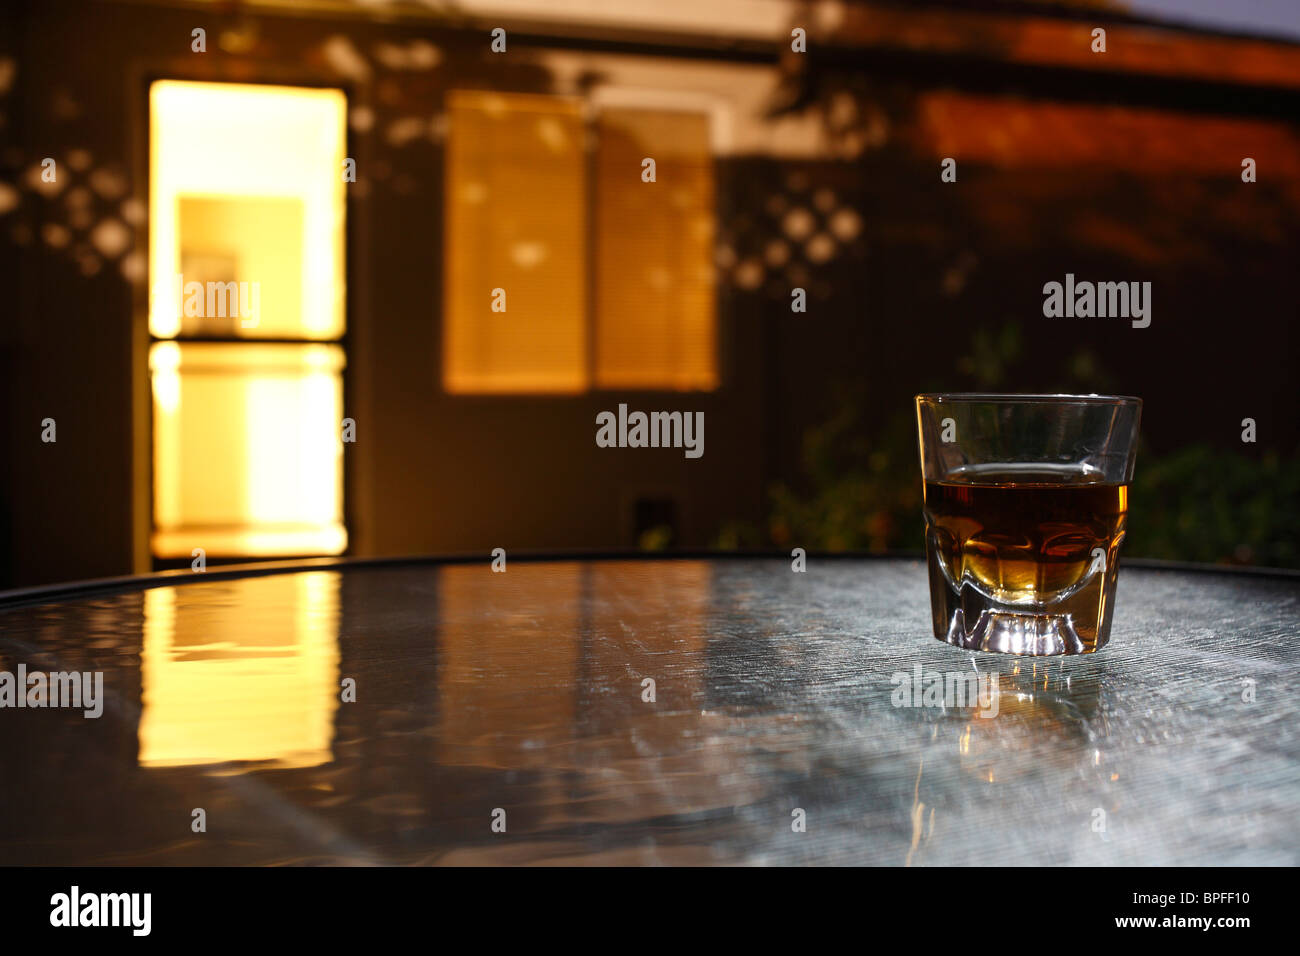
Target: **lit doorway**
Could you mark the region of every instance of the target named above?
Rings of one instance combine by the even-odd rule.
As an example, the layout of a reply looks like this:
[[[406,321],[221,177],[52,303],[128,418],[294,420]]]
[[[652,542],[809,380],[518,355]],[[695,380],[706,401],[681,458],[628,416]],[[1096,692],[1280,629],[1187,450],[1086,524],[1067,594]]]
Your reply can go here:
[[[346,98],[340,90],[165,80],[150,87],[150,159],[149,370],[152,398],[152,555],[159,560],[190,558],[198,547],[213,559],[343,553],[348,543],[344,522],[342,442],[345,305],[345,190]]]

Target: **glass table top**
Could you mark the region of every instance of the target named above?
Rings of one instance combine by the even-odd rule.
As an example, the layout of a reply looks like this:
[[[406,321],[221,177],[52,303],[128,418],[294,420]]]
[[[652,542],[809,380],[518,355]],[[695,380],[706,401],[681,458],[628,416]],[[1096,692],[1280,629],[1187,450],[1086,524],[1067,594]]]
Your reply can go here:
[[[0,672],[102,673],[98,718],[76,708],[0,706],[0,864],[1086,864],[1300,864],[1300,706],[1292,689],[1299,669],[1300,578],[1124,567],[1110,646],[1088,657],[1020,658],[961,651],[931,637],[925,566],[919,559],[809,559],[806,573],[793,573],[789,559],[511,561],[505,574],[481,564],[409,563],[179,581],[0,607]]]

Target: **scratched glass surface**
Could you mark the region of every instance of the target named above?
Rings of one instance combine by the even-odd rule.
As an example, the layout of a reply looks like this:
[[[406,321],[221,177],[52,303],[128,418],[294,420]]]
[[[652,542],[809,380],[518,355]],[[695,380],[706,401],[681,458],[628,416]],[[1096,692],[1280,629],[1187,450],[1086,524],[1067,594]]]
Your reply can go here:
[[[788,560],[512,562],[504,575],[476,566],[411,564],[193,582],[0,610],[0,670],[103,670],[108,705],[98,721],[68,710],[0,709],[0,864],[1285,864],[1300,864],[1300,704],[1292,689],[1300,660],[1294,629],[1300,585],[1295,578],[1125,569],[1111,644],[1097,655],[1033,660],[963,651],[931,639],[924,563],[907,560],[810,560],[808,573],[793,573]],[[898,706],[901,676],[920,674],[997,676],[997,715],[976,705]],[[206,810],[207,833],[191,832],[192,809]],[[344,679],[355,679],[356,702],[339,700]],[[505,833],[491,830],[496,809],[505,810]]]

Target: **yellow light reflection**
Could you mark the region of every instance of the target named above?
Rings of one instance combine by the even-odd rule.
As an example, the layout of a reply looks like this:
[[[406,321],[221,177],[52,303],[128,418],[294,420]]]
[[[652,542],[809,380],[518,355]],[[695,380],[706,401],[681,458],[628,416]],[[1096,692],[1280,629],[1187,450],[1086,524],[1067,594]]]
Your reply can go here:
[[[258,607],[258,615],[233,617],[214,612],[211,603],[186,605],[185,588],[156,588],[144,592],[143,705],[139,731],[139,763],[146,767],[202,765],[239,761],[266,761],[277,767],[310,767],[330,761],[334,716],[339,697],[338,576],[328,571],[241,580],[233,584],[193,585],[236,588],[238,603]]]
[[[704,811],[758,799],[759,791],[720,740],[738,727],[733,718],[701,710],[708,630],[704,625],[712,595],[712,571],[706,563],[685,561],[656,566],[620,562],[519,564],[502,576],[468,566],[442,567],[438,580],[438,726],[435,751],[439,765],[536,771],[536,786],[555,795],[552,807],[563,807],[572,768],[585,765],[584,748],[592,747],[612,779],[633,789],[596,795],[577,814],[608,822]],[[754,739],[764,740],[789,718],[783,714],[772,723],[739,719]],[[483,631],[483,607],[504,609],[488,637]],[[665,630],[654,608],[673,605],[673,625]],[[649,777],[672,785],[651,784],[637,790],[649,760],[655,768]],[[583,615],[584,595],[604,595],[596,610]],[[587,685],[614,688],[613,693],[592,698],[582,692]],[[655,704],[644,700],[646,677],[656,680]],[[665,649],[671,649],[673,663],[665,661]]]
[[[579,645],[582,569],[577,564],[512,567],[510,574],[486,576],[473,566],[450,566],[440,569],[438,602],[440,727],[436,747],[439,764],[518,768],[545,764],[547,752],[526,746],[531,728],[561,727],[566,735],[576,718]],[[482,628],[482,608],[491,605],[514,608],[485,641]],[[545,619],[530,610],[543,600],[559,611]]]

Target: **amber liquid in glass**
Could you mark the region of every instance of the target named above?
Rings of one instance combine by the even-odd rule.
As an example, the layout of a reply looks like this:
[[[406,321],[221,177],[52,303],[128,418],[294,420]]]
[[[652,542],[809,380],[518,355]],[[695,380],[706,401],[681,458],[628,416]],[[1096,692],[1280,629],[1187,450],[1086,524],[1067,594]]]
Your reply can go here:
[[[1074,466],[1012,465],[975,466],[923,487],[935,636],[969,647],[978,646],[970,632],[1026,628],[1025,653],[1061,653],[1032,647],[1061,642],[1073,653],[1093,652],[1107,642],[1127,506],[1127,485],[1101,482],[1097,473]],[[959,640],[955,622],[967,633]]]

